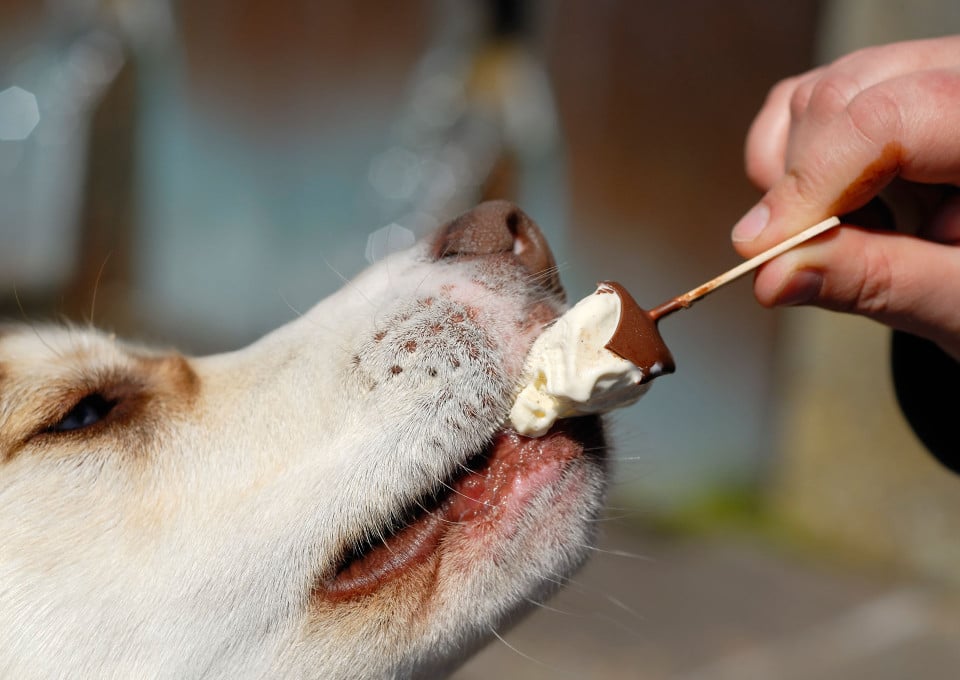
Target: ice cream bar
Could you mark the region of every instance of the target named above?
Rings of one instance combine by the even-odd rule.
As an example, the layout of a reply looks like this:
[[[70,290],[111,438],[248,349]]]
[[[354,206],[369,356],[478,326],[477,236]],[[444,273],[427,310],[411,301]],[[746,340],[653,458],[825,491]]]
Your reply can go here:
[[[737,279],[778,255],[838,225],[840,219],[832,217],[805,230],[707,282],[648,311],[641,308],[619,283],[602,282],[593,294],[583,299],[546,329],[535,341],[527,357],[523,385],[509,415],[509,422],[519,433],[530,436],[542,436],[560,418],[604,412],[634,403],[645,393],[651,380],[676,369],[673,359],[657,328],[657,322],[665,316],[686,308],[716,289]]]
[[[613,282],[603,282],[593,294],[583,299],[546,329],[535,341],[527,357],[524,384],[510,412],[510,423],[519,433],[530,436],[541,436],[560,418],[604,412],[634,403],[646,391],[648,382],[659,375],[675,371],[673,358],[656,329],[655,323],[622,286]]]

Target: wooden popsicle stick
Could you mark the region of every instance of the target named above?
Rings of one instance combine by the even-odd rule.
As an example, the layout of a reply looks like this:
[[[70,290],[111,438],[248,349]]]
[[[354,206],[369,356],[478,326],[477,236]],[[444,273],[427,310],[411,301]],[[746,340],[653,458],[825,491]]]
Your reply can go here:
[[[768,261],[806,241],[840,224],[839,217],[833,216],[806,229],[707,282],[691,290],[660,305],[649,312],[649,316],[655,320],[674,312],[688,307],[698,300],[720,287],[738,279]]]

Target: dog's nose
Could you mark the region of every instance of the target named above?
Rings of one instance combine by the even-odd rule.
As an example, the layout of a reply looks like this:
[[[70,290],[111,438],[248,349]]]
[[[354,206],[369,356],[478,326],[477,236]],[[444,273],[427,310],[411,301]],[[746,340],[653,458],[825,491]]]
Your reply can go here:
[[[500,255],[512,255],[516,261],[537,278],[539,283],[551,291],[562,291],[553,256],[542,233],[534,221],[510,201],[496,200],[483,203],[456,218],[441,228],[433,239],[432,252],[435,259],[454,257],[478,257]]]

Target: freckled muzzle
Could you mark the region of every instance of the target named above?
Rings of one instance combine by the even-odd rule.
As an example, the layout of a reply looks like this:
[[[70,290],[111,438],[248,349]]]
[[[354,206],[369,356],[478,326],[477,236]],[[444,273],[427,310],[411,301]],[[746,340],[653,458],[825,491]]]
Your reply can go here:
[[[597,497],[597,481],[605,478],[606,449],[600,417],[592,416],[561,420],[540,438],[525,437],[504,425],[481,451],[465,462],[453,476],[440,482],[399,513],[389,526],[369,527],[366,536],[348,546],[332,574],[317,585],[314,595],[321,600],[335,602],[364,598],[407,579],[431,580],[424,575],[437,572],[444,560],[485,553],[508,541],[527,524],[535,523],[534,533],[568,521],[554,504],[570,505],[580,508]],[[504,200],[484,203],[440,228],[429,243],[433,261],[470,259],[497,268],[505,265],[525,271],[533,294],[523,314],[525,324],[540,329],[555,318],[559,307],[543,295],[555,299],[564,295],[552,254],[538,226],[516,206]],[[375,339],[377,343],[409,348],[409,339],[397,345],[395,329]],[[416,350],[425,349],[431,335],[418,335]],[[415,352],[407,352],[412,362]]]

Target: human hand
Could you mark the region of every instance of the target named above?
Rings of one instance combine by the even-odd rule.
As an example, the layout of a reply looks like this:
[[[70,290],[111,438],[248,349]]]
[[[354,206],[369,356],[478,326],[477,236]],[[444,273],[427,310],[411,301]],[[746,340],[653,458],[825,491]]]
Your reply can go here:
[[[733,229],[734,245],[743,256],[752,256],[831,214],[847,214],[866,205],[896,178],[898,188],[927,189],[908,193],[924,197],[924,216],[916,235],[876,232],[854,216],[843,220],[846,225],[768,263],[757,273],[753,290],[763,305],[813,304],[830,309],[861,314],[893,327],[931,339],[960,361],[960,192],[955,190],[960,181],[960,35],[939,39],[898,43],[855,52],[828,65],[780,82],[771,91],[749,132],[746,148],[747,175],[767,194]]]

